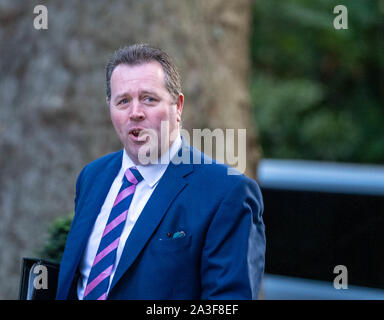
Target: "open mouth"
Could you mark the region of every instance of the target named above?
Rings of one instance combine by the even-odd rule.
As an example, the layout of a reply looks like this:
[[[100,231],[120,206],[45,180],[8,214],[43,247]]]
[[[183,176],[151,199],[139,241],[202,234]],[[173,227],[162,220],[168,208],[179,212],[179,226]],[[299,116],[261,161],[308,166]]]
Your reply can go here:
[[[134,136],[134,137],[138,137],[140,133],[141,129],[134,129],[130,131],[130,134]]]
[[[133,129],[129,130],[129,135],[133,141],[138,142],[145,142],[147,139],[146,135],[142,132],[145,129],[141,128],[131,128]],[[141,137],[140,135],[141,133]]]

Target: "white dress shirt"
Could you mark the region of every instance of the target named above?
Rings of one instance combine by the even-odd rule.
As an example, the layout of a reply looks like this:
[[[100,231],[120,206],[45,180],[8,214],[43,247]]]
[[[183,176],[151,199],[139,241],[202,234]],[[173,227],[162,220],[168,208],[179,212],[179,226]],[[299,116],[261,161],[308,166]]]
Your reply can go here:
[[[137,184],[133,198],[128,212],[127,219],[124,226],[117,250],[116,261],[114,265],[110,279],[110,285],[114,275],[127,239],[130,233],[152,193],[155,189],[160,179],[166,170],[171,159],[177,152],[181,146],[181,138],[179,134],[169,150],[161,156],[157,164],[152,164],[143,166],[139,165],[135,165],[124,149],[122,161],[122,166],[118,174],[114,180],[99,214],[98,215],[81,260],[79,269],[81,275],[78,282],[77,289],[78,298],[82,300],[93,262],[97,253],[98,248],[114,202],[122,185],[123,177],[126,170],[134,165],[143,177],[143,180]]]

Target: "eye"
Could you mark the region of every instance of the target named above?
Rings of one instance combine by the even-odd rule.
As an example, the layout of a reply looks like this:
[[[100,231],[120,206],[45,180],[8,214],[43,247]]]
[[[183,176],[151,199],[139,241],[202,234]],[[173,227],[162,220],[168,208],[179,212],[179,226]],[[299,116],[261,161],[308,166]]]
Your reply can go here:
[[[153,97],[147,96],[146,98],[145,96],[143,100],[147,102],[155,102],[156,101]]]
[[[158,98],[151,95],[144,95],[142,98],[143,103],[149,105],[155,105],[159,100]]]
[[[121,99],[118,103],[118,105],[124,104],[128,103],[128,99],[126,98]]]

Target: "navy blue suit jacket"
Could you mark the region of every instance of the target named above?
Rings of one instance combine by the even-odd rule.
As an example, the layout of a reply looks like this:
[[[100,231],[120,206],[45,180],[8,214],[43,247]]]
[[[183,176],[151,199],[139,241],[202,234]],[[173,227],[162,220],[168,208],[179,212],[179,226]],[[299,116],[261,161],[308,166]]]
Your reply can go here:
[[[127,240],[122,255],[112,282],[108,299],[256,299],[264,270],[265,244],[265,235],[262,217],[263,207],[262,197],[258,186],[255,181],[243,175],[228,175],[226,165],[214,163],[206,164],[208,157],[184,143],[179,152],[186,152],[191,159],[201,158],[201,164],[185,163],[178,164],[170,163],[138,219]],[[57,299],[70,299],[71,285],[92,229],[112,183],[121,167],[123,150],[103,157],[87,165],[79,175],[76,185],[75,214],[69,234],[61,263],[58,284]],[[167,232],[184,231],[186,236],[174,239],[167,237]]]

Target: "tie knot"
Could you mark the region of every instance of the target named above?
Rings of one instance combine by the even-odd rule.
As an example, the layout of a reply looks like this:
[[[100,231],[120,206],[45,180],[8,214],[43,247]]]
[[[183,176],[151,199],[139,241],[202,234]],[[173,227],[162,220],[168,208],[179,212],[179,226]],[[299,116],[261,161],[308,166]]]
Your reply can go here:
[[[125,172],[125,177],[128,181],[134,185],[138,184],[139,182],[143,180],[143,178],[139,171],[138,171],[136,167],[130,167],[132,168],[128,168]]]

